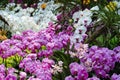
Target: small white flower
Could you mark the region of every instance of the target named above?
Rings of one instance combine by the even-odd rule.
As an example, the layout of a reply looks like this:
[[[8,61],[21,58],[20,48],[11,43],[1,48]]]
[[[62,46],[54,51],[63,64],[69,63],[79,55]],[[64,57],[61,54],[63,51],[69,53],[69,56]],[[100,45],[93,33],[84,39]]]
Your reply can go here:
[[[84,36],[87,30],[87,26],[90,25],[91,21],[92,23],[91,15],[92,17],[92,11],[87,9],[86,9],[82,11],[75,12],[72,17],[73,18],[75,23],[74,24],[75,31],[73,35],[70,40],[72,41],[70,42],[76,43],[77,42],[81,42],[84,38],[83,34]],[[76,22],[77,20],[77,24]]]
[[[62,61],[58,61],[58,65],[61,66],[63,66],[63,62]]]
[[[90,10],[86,9],[83,11],[83,16],[90,17],[92,16],[92,12]]]
[[[80,18],[81,14],[82,16],[82,11],[79,11],[74,13],[72,18],[75,20],[73,21],[75,21]]]

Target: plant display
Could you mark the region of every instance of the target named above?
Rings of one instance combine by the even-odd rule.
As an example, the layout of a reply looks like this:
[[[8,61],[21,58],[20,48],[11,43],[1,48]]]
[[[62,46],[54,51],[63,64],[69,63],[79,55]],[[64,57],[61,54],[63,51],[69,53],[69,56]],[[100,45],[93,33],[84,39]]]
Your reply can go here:
[[[0,2],[0,60],[0,80],[119,80],[120,78],[120,1],[118,0],[60,0],[5,0]]]

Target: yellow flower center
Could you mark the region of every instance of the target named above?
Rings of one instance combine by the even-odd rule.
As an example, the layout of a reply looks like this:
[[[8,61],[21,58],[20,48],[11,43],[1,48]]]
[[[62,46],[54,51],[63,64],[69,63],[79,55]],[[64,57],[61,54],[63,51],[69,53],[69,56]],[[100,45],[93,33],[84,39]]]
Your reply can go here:
[[[48,4],[44,3],[42,5],[41,3],[41,8],[44,9],[45,9],[47,5]]]

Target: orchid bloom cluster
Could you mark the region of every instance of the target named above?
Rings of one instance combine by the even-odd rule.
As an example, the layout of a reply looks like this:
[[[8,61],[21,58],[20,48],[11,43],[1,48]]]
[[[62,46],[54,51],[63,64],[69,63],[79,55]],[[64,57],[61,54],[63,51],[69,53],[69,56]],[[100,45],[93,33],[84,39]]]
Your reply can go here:
[[[88,44],[79,43],[75,43],[77,44],[74,44],[74,48],[73,52],[71,48],[71,51],[69,53],[71,57],[74,57],[72,58],[76,57],[80,59],[84,58],[85,57],[87,52],[88,52]]]
[[[68,76],[68,77],[67,76],[65,80],[81,80],[81,78],[78,78],[78,73],[81,71],[80,69],[85,69],[86,70],[86,72],[81,72],[79,76],[83,76],[82,80],[100,80],[99,78],[110,78],[109,72],[114,69],[113,68],[115,67],[115,64],[116,62],[120,62],[120,54],[119,53],[120,53],[120,46],[116,47],[113,50],[111,50],[107,48],[101,48],[97,46],[92,46],[91,48],[88,49],[87,47],[86,50],[87,52],[84,53],[84,56],[82,56],[82,58],[77,57],[80,59],[80,64],[78,64],[78,63],[74,62],[69,65],[70,68],[71,76]],[[90,72],[93,71],[95,73],[96,77],[94,76],[92,78],[88,78],[88,72]],[[111,80],[119,80],[119,75],[115,75],[114,73],[113,76],[111,76]],[[77,52],[80,52],[78,51],[76,52],[76,54],[74,53],[74,54],[70,54],[71,56],[74,56],[77,55]],[[80,47],[75,47],[76,50],[80,50]],[[79,65],[81,65],[83,68],[81,68],[79,69]],[[80,42],[79,45],[76,46],[80,46]],[[69,52],[72,53],[72,52]],[[73,77],[73,76],[75,76]],[[82,51],[82,50],[81,50]],[[83,51],[84,52],[84,51]],[[72,66],[72,67],[71,67]],[[98,78],[97,77],[98,77]],[[85,78],[85,79],[84,79]]]
[[[48,27],[48,24],[46,24],[52,21],[52,20],[55,21],[57,20],[57,18],[55,14],[52,13],[62,4],[54,4],[54,2],[55,1],[51,0],[50,1],[46,3],[42,1],[39,3],[38,2],[38,7],[37,8],[33,14],[34,19],[39,26],[41,30],[42,29]],[[46,5],[46,7],[42,7],[42,5]]]
[[[84,66],[81,65],[75,62],[74,62],[69,65],[69,66],[71,74],[71,75],[66,77],[65,80],[86,80],[88,77],[88,73]],[[75,77],[70,76],[73,75]]]
[[[109,74],[109,71],[113,69],[115,65],[116,60],[115,57],[116,53],[112,50],[110,50],[107,48],[100,48],[96,46],[92,46],[89,50],[88,56],[87,54],[84,62],[83,60],[84,65],[90,70],[90,66],[92,71],[93,70],[98,77],[107,78],[109,77],[108,72]]]
[[[97,77],[108,78],[110,78],[109,74],[110,70],[112,70],[115,66],[115,62],[119,61],[118,60],[117,58],[118,52],[117,54],[114,50],[118,50],[118,47],[117,47],[113,50],[109,50],[108,48],[101,48],[96,46],[92,46],[89,50],[88,54],[86,55],[86,59],[85,57],[82,61],[81,59],[82,64],[86,67],[88,71],[94,71]]]
[[[1,43],[0,44],[0,56],[3,58],[7,58],[17,54],[23,57],[27,55],[25,54],[34,53],[35,53],[40,57],[46,56],[47,57],[52,55],[53,53],[53,51],[58,50],[60,50],[67,45],[67,44],[70,40],[69,41],[70,36],[67,34],[68,33],[64,31],[57,34],[55,32],[54,26],[51,22],[48,29],[42,30],[38,32],[29,31],[25,31],[21,34],[23,35],[15,35],[10,39],[6,40]]]
[[[27,57],[23,59],[19,65],[19,67],[25,70],[25,72],[28,72],[33,75],[31,75],[33,79],[34,78],[35,78],[36,75],[36,79],[37,78],[41,80],[52,80],[51,66],[56,63],[54,61],[47,58],[44,58],[41,63],[40,60],[37,59],[37,54],[30,54],[26,56]]]
[[[23,31],[28,30],[39,31],[41,29],[48,27],[48,23],[53,20],[57,20],[56,19],[55,13],[54,15],[53,12],[51,11],[53,11],[57,8],[58,8],[59,5],[55,4],[54,5],[54,1],[50,1],[45,4],[47,5],[46,8],[43,10],[40,6],[45,2],[42,2],[38,3],[38,6],[36,10],[34,8],[30,7],[29,7],[25,9],[24,9],[19,5],[21,4],[17,4],[17,6],[16,8],[14,3],[9,3],[5,9],[6,10],[0,10],[0,15],[6,20],[9,25],[8,28],[12,33],[13,34],[21,34]]]
[[[74,62],[69,65],[70,69],[71,75],[66,77],[65,80],[101,80],[95,76],[94,76],[90,78],[88,78],[89,76],[87,70],[84,66],[84,65],[76,63],[77,62]],[[73,78],[73,76],[74,76],[74,77]]]
[[[120,80],[120,74],[118,75],[114,73],[111,78],[111,80]]]
[[[30,54],[28,55],[23,59],[19,65],[20,68],[24,70],[25,71],[19,71],[19,73],[16,69],[12,68],[6,68],[2,63],[0,66],[0,80],[19,80],[17,79],[22,80],[27,80],[25,79],[30,80],[52,80],[52,74],[51,70],[52,68],[51,66],[56,63],[52,60],[47,58],[44,58],[41,63],[40,60],[37,59],[37,55],[35,54]],[[30,75],[27,74],[29,73]]]
[[[86,10],[76,12],[74,13],[72,18],[74,19],[74,25],[73,25],[75,29],[75,31],[72,37],[71,38],[72,42],[74,43],[84,41],[84,40],[87,36],[86,32],[87,30],[87,26],[90,25],[91,21],[92,23],[92,19],[91,18],[92,14],[91,10],[85,9]]]
[[[0,80],[17,80],[17,75],[15,75],[16,70],[13,68],[9,68],[7,69],[2,63],[0,66]]]

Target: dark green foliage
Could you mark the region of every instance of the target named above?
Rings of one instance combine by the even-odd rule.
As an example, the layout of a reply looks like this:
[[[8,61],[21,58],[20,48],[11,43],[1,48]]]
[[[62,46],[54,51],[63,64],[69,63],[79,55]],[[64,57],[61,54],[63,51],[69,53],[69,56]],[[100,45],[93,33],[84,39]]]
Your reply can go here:
[[[102,46],[107,47],[111,49],[118,45],[119,45],[120,41],[120,15],[118,15],[117,10],[119,9],[112,10],[108,10],[110,9],[106,10],[105,7],[106,6],[100,6],[99,5],[100,9],[99,11],[95,11],[95,14],[93,16],[94,18],[92,19],[99,19],[97,18],[101,19],[94,25],[93,24],[93,28],[88,32],[89,36],[89,37],[86,41],[86,43],[90,43],[91,46],[94,45]]]

